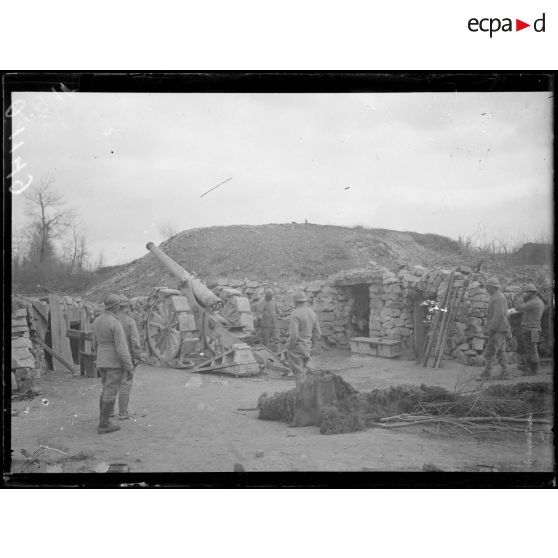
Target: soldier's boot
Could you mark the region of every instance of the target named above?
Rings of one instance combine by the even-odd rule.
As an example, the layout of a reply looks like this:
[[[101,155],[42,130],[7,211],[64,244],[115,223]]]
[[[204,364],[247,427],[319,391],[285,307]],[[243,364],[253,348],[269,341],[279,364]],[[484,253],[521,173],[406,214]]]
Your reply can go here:
[[[538,362],[533,362],[531,363],[530,364],[530,371],[531,375],[537,375],[538,371]]]
[[[483,371],[478,379],[478,381],[486,381],[490,380],[491,374],[491,372],[489,368],[485,368],[485,370]]]
[[[128,411],[128,407],[130,395],[129,393],[119,393],[119,397],[118,401],[119,407],[119,420],[126,420],[131,418],[131,414]]]
[[[108,433],[120,430],[120,427],[116,425],[110,424],[110,414],[111,410],[114,406],[114,403],[112,402],[101,401],[100,419],[98,429],[98,434]]]

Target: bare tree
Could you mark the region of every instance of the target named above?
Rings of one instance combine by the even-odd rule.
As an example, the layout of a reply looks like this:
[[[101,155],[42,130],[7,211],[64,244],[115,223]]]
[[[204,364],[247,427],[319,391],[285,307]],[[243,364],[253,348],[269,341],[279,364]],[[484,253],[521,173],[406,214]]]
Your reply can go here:
[[[99,254],[97,261],[97,262],[95,265],[95,269],[101,269],[105,264],[105,257],[103,252],[101,251]]]
[[[28,201],[27,211],[31,221],[27,236],[32,245],[31,250],[31,255],[36,257],[38,265],[42,265],[48,257],[54,255],[54,248],[53,241],[61,237],[67,229],[74,215],[72,211],[67,206],[63,197],[52,189],[51,183],[43,181],[39,184],[31,187],[23,195]]]
[[[165,240],[169,239],[179,233],[179,229],[175,224],[171,223],[162,223],[158,225],[159,232]]]
[[[77,257],[76,261],[77,267],[80,272],[85,269],[89,260],[88,246],[86,237],[84,234],[80,234],[78,240],[78,244]]]

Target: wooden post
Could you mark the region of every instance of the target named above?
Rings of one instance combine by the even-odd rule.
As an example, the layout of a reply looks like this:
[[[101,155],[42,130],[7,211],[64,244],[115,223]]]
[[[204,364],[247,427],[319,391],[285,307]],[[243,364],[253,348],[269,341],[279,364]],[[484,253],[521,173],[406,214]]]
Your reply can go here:
[[[437,368],[436,364],[439,360],[440,354],[442,350],[442,346],[449,318],[457,299],[458,292],[456,289],[452,294],[451,300],[446,308],[446,311],[443,317],[435,350],[434,355],[434,367]]]
[[[435,342],[436,337],[439,333],[438,326],[440,319],[441,310],[439,310],[434,317],[430,326],[429,339],[423,361],[423,366],[426,367],[428,363],[429,357]],[[452,271],[449,280],[448,285],[441,308],[447,308],[450,298],[450,294],[453,284],[456,272]]]
[[[413,305],[414,333],[415,342],[416,360],[417,362],[421,362],[423,358],[425,350],[425,346],[426,328],[424,322],[423,312],[420,300],[415,299]]]
[[[66,324],[61,305],[61,297],[52,293],[49,297],[51,343],[53,352],[62,358],[57,360],[57,364],[53,363],[53,369],[56,371],[62,371],[58,363],[64,361],[69,362],[73,362],[69,340],[66,335]]]
[[[80,313],[80,330],[86,332],[91,332],[91,324],[85,308],[81,308]],[[86,339],[84,347],[84,351],[90,353],[92,349],[91,341]]]
[[[464,296],[469,284],[469,279],[464,281],[464,285],[457,301],[452,307],[445,332],[443,338],[441,346],[440,354],[435,362],[435,369],[439,368],[443,355],[449,334],[454,323],[457,315],[457,313],[463,302]]]

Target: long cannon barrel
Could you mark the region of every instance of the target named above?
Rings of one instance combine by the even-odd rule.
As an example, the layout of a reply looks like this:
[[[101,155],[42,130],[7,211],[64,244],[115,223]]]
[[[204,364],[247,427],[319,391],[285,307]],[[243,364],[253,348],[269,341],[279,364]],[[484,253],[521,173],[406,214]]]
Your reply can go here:
[[[201,305],[210,308],[222,305],[223,301],[210,290],[199,280],[189,273],[181,266],[166,254],[159,248],[155,246],[153,242],[148,242],[146,247],[175,277],[181,281],[187,281],[191,287],[195,297]]]

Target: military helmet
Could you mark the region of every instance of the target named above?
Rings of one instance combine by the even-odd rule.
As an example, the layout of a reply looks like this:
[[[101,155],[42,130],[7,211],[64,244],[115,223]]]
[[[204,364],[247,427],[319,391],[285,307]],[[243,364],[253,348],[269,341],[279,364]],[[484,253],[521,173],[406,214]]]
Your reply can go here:
[[[110,309],[119,304],[121,299],[118,295],[111,293],[105,296],[103,303],[106,310]]]
[[[296,302],[306,302],[307,300],[306,295],[301,291],[295,291],[294,295],[293,296],[293,300]]]
[[[264,294],[269,295],[273,295],[273,290],[270,288],[266,288]]]
[[[532,283],[529,283],[525,285],[522,290],[524,292],[538,292],[538,290],[536,286]]]
[[[130,304],[129,303],[129,300],[127,296],[123,294],[121,294],[120,297],[120,304],[121,306]]]
[[[499,288],[501,288],[501,286],[498,279],[495,277],[491,277],[486,281],[485,286],[489,286]]]

